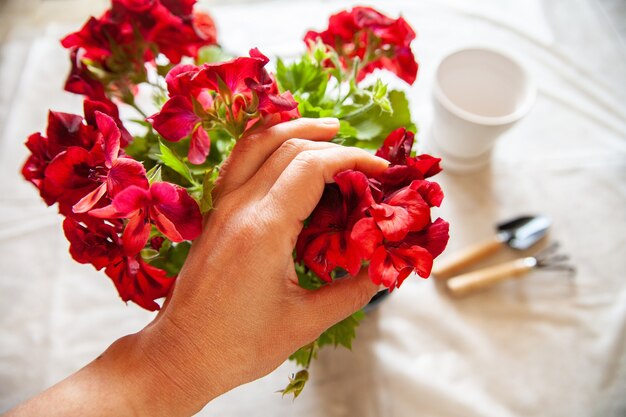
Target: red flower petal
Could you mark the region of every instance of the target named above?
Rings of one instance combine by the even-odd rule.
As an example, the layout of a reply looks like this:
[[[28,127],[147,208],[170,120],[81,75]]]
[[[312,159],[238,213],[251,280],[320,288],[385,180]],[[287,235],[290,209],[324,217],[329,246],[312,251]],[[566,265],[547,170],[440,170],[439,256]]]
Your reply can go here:
[[[76,146],[86,148],[90,148],[93,143],[83,136],[81,128],[83,119],[81,116],[59,112],[50,111],[48,117],[48,122],[46,134],[48,138],[49,145],[52,155],[56,155],[71,146]]]
[[[442,171],[440,164],[441,158],[435,158],[427,154],[423,154],[413,158],[407,159],[407,165],[418,170],[423,174],[423,178],[427,178],[437,174]]]
[[[192,14],[193,8],[197,0],[160,0],[161,3],[172,13],[177,16],[184,17],[188,16]]]
[[[411,183],[410,188],[417,191],[421,196],[423,200],[427,202],[429,206],[433,207],[434,206],[438,207],[440,206],[444,196],[441,188],[438,183],[420,180],[416,180]]]
[[[91,76],[87,67],[82,62],[79,53],[79,49],[75,47],[71,51],[70,57],[71,61],[71,68],[70,73],[67,78],[64,87],[66,91],[86,96],[92,100],[103,101],[110,101],[106,96],[105,89],[102,83]]]
[[[368,269],[369,276],[372,282],[378,285],[384,285],[385,287],[390,288],[394,286],[397,279],[398,273],[393,264],[392,258],[388,254],[386,249],[384,246],[380,246],[373,254]]]
[[[325,229],[330,228],[334,225],[340,227],[346,222],[343,207],[342,197],[339,188],[336,184],[328,184],[325,188],[319,203],[311,215],[309,223],[307,227],[314,229]]]
[[[130,216],[131,214],[140,209],[144,209],[150,206],[151,198],[150,193],[147,189],[137,186],[130,186],[116,195],[113,201],[113,205],[118,213],[126,217]]]
[[[122,253],[119,245],[117,232],[121,225],[118,220],[113,224],[108,224],[101,220],[95,219],[88,216],[77,216],[77,218],[66,218],[63,223],[63,229],[66,237],[70,244],[70,253],[73,259],[80,263],[84,264],[89,263],[99,270],[108,265],[110,261]]]
[[[93,99],[85,99],[83,103],[85,118],[89,126],[97,126],[96,117],[96,112],[101,112],[111,117],[115,122],[121,134],[120,141],[121,147],[124,148],[134,140],[132,136],[124,126],[119,117],[119,110],[115,104],[111,100],[107,99],[91,100]]]
[[[362,258],[365,259],[370,259],[373,253],[383,242],[383,234],[372,217],[366,217],[358,221],[354,226],[351,232],[351,238],[358,247]]]
[[[411,188],[406,187],[395,193],[383,203],[379,204],[373,204],[369,211],[372,216],[381,230],[386,239],[393,241],[400,241],[411,231],[418,231],[430,222],[430,208],[421,197],[420,194]]]
[[[133,216],[131,216],[124,230],[122,237],[123,246],[126,254],[132,256],[140,252],[144,247],[149,238],[151,225],[145,209],[137,211]]]
[[[409,247],[393,247],[381,246],[373,254],[368,271],[373,282],[380,285],[381,284],[390,289],[396,288],[400,286],[405,278],[413,271],[417,272],[421,276],[425,278],[429,276],[432,268],[432,255],[427,251],[419,246]]]
[[[208,134],[201,124],[198,124],[192,133],[188,155],[189,162],[193,164],[199,165],[205,162],[210,150],[210,138]]]
[[[159,305],[153,300],[164,297],[169,293],[176,277],[168,277],[165,271],[150,265],[144,261],[139,257],[120,257],[108,265],[105,271],[114,283],[119,294],[123,301],[132,301],[144,308],[151,311],[159,310]]]
[[[24,164],[21,172],[25,179],[33,184],[42,192],[42,182],[44,178],[44,173],[51,159],[48,152],[48,143],[47,138],[43,137],[40,133],[36,133],[29,136],[25,144],[31,153],[27,160]],[[42,193],[42,197],[48,202],[47,198]],[[49,203],[49,205],[53,203],[53,201]]]
[[[220,91],[220,85],[219,78],[227,86],[233,95],[248,90],[246,80],[250,78],[259,82],[268,75],[266,71],[263,67],[269,62],[268,58],[255,48],[250,51],[250,57],[239,57],[232,60],[220,63],[211,63],[203,65],[193,81],[196,86],[200,88],[208,88],[216,91]]]
[[[179,64],[170,70],[167,74],[165,79],[170,96],[181,95],[186,95],[190,94],[189,83],[193,75],[194,75],[199,71],[199,67],[191,64]]]
[[[121,133],[115,121],[109,116],[99,111],[95,111],[95,117],[98,129],[102,134],[104,141],[104,155],[107,168],[111,168],[113,162],[117,159],[120,149],[120,143]]]
[[[193,27],[197,35],[207,43],[212,44],[217,43],[217,32],[215,24],[212,18],[207,14],[199,11],[193,13]]]
[[[405,165],[407,157],[410,157],[411,150],[414,142],[414,133],[403,128],[398,128],[389,134],[380,148],[376,153],[376,155],[387,160],[393,165]]]
[[[429,276],[432,268],[433,258],[431,254],[425,249],[419,246],[408,247],[402,246],[395,248],[390,248],[388,252],[396,269],[399,271],[409,268],[415,271],[421,277],[426,278]],[[401,285],[400,279],[396,286]]]
[[[93,156],[90,152],[83,148],[73,146],[55,157],[50,163],[45,170],[43,186],[47,193],[56,200],[62,201],[72,205],[76,204],[83,197],[99,186],[99,183],[90,177],[91,168],[96,164]]]
[[[331,272],[338,266],[330,261],[327,255],[332,243],[332,233],[326,233],[319,235],[319,234],[310,241],[304,250],[302,256],[302,260],[306,266],[325,282],[332,282]]]
[[[124,157],[116,159],[107,176],[107,190],[110,197],[112,198],[128,187],[135,186],[146,189],[150,186],[146,177],[146,172],[144,166],[139,162],[131,158]]]
[[[429,251],[433,258],[435,258],[442,253],[446,246],[449,239],[449,224],[441,218],[439,218],[423,230],[418,232],[409,233],[404,242],[409,246],[420,246]]]
[[[194,128],[201,120],[194,112],[191,100],[184,96],[174,96],[166,102],[161,111],[151,116],[147,119],[162,136],[169,141],[177,142],[191,134]]]
[[[95,189],[80,200],[72,208],[74,213],[85,213],[92,209],[105,194],[106,194],[107,190],[106,183],[103,183]]]
[[[197,202],[182,188],[169,183],[161,182],[152,184],[150,191],[152,198],[152,206],[150,210],[150,216],[159,230],[172,241],[179,242],[183,240],[193,240],[198,237],[201,232],[202,226],[202,216]]]
[[[349,170],[338,173],[333,177],[341,193],[344,209],[347,216],[346,228],[351,229],[356,222],[365,216],[365,212],[374,202],[371,192],[369,182],[366,175],[358,171]]]
[[[328,234],[329,243],[328,250],[326,254],[326,258],[329,264],[345,269],[348,273],[353,276],[357,275],[361,267],[361,256],[358,248],[351,239],[349,230],[344,232],[332,233]],[[332,272],[331,268],[328,272]]]

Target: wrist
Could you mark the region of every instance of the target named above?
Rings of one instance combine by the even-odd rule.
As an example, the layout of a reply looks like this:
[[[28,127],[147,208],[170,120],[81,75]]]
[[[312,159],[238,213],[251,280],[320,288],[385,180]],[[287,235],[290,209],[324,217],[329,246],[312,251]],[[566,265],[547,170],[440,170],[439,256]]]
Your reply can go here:
[[[96,381],[101,395],[116,403],[114,408],[126,410],[122,414],[138,416],[190,416],[200,411],[209,401],[228,390],[220,385],[219,373],[210,371],[198,364],[203,362],[191,346],[185,343],[185,339],[159,318],[140,332],[120,338],[84,370],[89,380]]]
[[[216,366],[219,362],[206,360],[208,352],[201,352],[178,327],[165,317],[159,317],[157,320],[138,333],[132,336],[132,350],[137,362],[137,376],[141,389],[135,407],[146,411],[146,415],[181,416],[188,416],[199,412],[208,402],[232,388],[224,384],[223,378]]]

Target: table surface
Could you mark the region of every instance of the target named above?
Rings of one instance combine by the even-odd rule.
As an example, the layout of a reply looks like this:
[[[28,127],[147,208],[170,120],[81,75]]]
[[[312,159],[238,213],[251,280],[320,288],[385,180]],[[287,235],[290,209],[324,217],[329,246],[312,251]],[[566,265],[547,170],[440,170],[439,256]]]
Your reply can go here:
[[[441,174],[438,179],[447,195],[439,214],[452,224],[448,253],[489,236],[496,221],[524,213],[544,213],[555,220],[550,239],[558,240],[579,271],[573,281],[557,273],[537,272],[522,280],[513,281],[464,299],[450,299],[436,281],[411,278],[362,323],[353,351],[326,349],[312,368],[312,377],[304,393],[293,403],[274,392],[284,386],[295,366],[286,364],[264,378],[231,391],[208,405],[199,415],[204,416],[416,416],[625,416],[626,412],[626,64],[624,45],[593,1],[474,1],[395,1],[371,2],[391,14],[401,13],[419,32],[414,47],[421,64],[418,82],[408,90],[412,108],[421,128],[419,139],[427,142],[432,111],[431,88],[435,64],[449,51],[468,45],[492,46],[516,55],[529,69],[538,84],[538,98],[531,112],[498,141],[490,168],[472,175]],[[0,77],[0,412],[44,389],[89,362],[119,336],[141,329],[153,315],[120,301],[105,275],[70,260],[56,210],[45,208],[33,188],[17,174],[26,153],[23,142],[28,134],[44,128],[47,108],[80,113],[80,98],[61,92],[69,61],[56,40],[87,17],[85,2],[70,17],[50,1],[28,27],[15,26],[1,46]],[[349,3],[337,1],[308,2],[278,1],[266,3],[207,5],[217,21],[223,46],[241,54],[254,45],[269,55],[293,55],[303,49],[300,39],[307,27],[323,28],[328,15]],[[58,21],[43,16],[51,10],[57,11]],[[497,259],[510,259],[515,255],[504,251]]]

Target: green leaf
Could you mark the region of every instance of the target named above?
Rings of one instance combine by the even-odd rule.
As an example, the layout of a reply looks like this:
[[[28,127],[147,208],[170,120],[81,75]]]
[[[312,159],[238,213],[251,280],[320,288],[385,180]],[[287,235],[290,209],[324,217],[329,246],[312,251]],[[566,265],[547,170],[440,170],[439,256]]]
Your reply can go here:
[[[341,138],[352,138],[357,137],[358,133],[357,129],[352,126],[349,122],[344,120],[340,120],[340,125],[339,130],[337,136]]]
[[[202,196],[200,200],[200,208],[202,215],[213,209],[213,205],[212,192],[215,186],[215,181],[217,177],[217,169],[211,169],[204,175],[202,187]]]
[[[331,104],[330,108],[320,107],[322,106],[316,106],[305,100],[295,97],[299,104],[298,109],[302,117],[316,118],[329,117],[335,117],[335,113],[334,109]]]
[[[296,273],[298,277],[299,285],[303,288],[310,290],[314,290],[318,289],[323,285],[323,281],[314,273],[310,270],[306,268],[303,264],[296,263],[295,266]]]
[[[232,56],[225,52],[220,46],[213,45],[203,47],[199,50],[197,59],[196,60],[196,64],[199,65],[206,63],[211,63],[222,62],[228,60],[232,58]]]
[[[321,64],[315,61],[308,54],[303,56],[300,60],[287,65],[282,60],[278,59],[276,73],[276,78],[281,91],[289,91],[295,96],[300,96],[300,101],[307,101],[312,105],[318,104],[323,97],[326,91],[328,83],[328,69],[324,68]]]
[[[133,140],[125,149],[126,154],[132,157],[136,160],[142,160],[147,154],[149,150],[150,146],[148,139],[144,136],[136,136]]]
[[[162,76],[160,77],[165,77],[167,74],[174,66],[173,64],[168,64],[164,65],[157,65],[156,67],[158,75]]]
[[[222,78],[218,75],[216,75],[217,82],[218,86],[218,92],[219,94],[226,104],[226,105],[230,106],[232,102],[232,92],[230,88]]]
[[[300,366],[307,368],[310,364],[310,360],[317,357],[317,342],[315,341],[302,347],[292,354],[289,358],[289,360],[293,361]],[[313,352],[310,350],[313,349]]]
[[[307,370],[302,370],[297,373],[289,378],[289,383],[286,388],[280,391],[283,397],[289,394],[294,394],[294,399],[298,397],[304,388],[305,385],[309,378],[309,374]]]
[[[177,275],[180,271],[186,259],[191,246],[190,242],[185,241],[178,243],[173,243],[166,239],[163,244],[158,257],[150,260],[150,264],[166,271],[169,276]]]
[[[162,181],[161,170],[161,165],[157,164],[146,173],[147,178],[150,184],[154,183],[155,182],[160,182]]]
[[[361,310],[341,321],[322,333],[318,339],[319,348],[326,345],[331,345],[336,346],[341,345],[349,349],[352,347],[352,341],[356,335],[356,328],[365,316],[364,312]]]
[[[345,140],[345,145],[350,146],[356,146],[368,149],[378,149],[386,137],[394,130],[400,127],[405,127],[412,131],[416,131],[416,126],[411,120],[409,104],[404,92],[396,90],[391,90],[387,96],[391,110],[390,112],[382,111],[381,106],[373,106],[366,112],[350,120],[349,123],[357,132],[352,139]]]
[[[173,170],[182,176],[193,185],[197,185],[197,183],[194,179],[192,175],[188,166],[167,146],[161,141],[159,141],[159,149],[160,151],[159,158],[164,165]]]
[[[151,123],[143,119],[130,119],[129,121],[143,126],[149,128],[151,128]]]

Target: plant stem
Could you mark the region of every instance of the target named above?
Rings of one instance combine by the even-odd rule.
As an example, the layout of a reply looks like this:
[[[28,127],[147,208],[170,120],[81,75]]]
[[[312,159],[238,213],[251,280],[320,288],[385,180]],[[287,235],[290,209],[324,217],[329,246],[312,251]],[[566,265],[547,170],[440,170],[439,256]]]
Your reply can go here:
[[[140,115],[146,119],[148,118],[148,116],[134,101],[131,103],[127,103],[136,110]]]
[[[147,81],[147,85],[148,84],[159,89],[163,94],[167,94],[167,89],[157,82]]]
[[[361,115],[367,112],[368,111],[375,105],[373,101],[371,101],[371,102],[364,106],[342,117],[340,117],[340,119],[347,120],[352,119]]]
[[[312,361],[313,355],[314,352],[317,344],[316,341],[312,343],[311,344],[309,354],[306,365],[305,364],[305,369],[309,369],[311,361]]]

